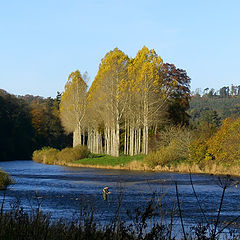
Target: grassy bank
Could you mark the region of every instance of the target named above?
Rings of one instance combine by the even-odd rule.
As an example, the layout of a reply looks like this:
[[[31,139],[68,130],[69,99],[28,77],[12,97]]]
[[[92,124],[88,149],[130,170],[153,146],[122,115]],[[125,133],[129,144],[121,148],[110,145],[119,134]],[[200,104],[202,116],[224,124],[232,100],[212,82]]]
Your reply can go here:
[[[77,167],[90,167],[94,168],[117,169],[135,170],[148,171],[177,172],[184,173],[198,173],[213,174],[217,175],[221,174],[225,175],[229,174],[230,175],[240,176],[240,165],[233,165],[227,166],[213,161],[209,161],[204,164],[201,162],[198,164],[194,162],[189,161],[188,159],[179,161],[178,158],[171,161],[166,161],[165,164],[162,160],[159,164],[157,161],[164,155],[149,154],[148,156],[140,155],[132,156],[120,155],[120,157],[115,157],[108,155],[94,154],[90,153],[88,149],[84,146],[78,146],[74,148],[66,148],[60,151],[56,149],[50,148],[44,148],[40,150],[35,151],[33,155],[33,160],[40,163],[70,166]],[[169,160],[171,158],[165,158]]]
[[[91,159],[91,158],[82,159],[71,163],[64,164],[68,166],[83,167],[101,168],[110,169],[114,169],[137,170],[144,171],[167,172],[189,173],[202,174],[226,175],[240,176],[240,166],[236,166],[226,167],[217,164],[213,164],[202,167],[197,164],[185,163],[184,162],[172,165],[159,165],[153,168],[150,168],[145,161],[143,155],[128,157],[124,156],[117,158],[112,157],[107,155],[105,156]]]
[[[206,174],[223,175],[229,175],[240,176],[240,166],[236,165],[230,166],[224,166],[220,164],[213,163],[204,165],[204,166],[199,164],[193,163],[186,161],[177,161],[171,164],[159,165],[153,167],[149,166],[145,155],[127,156],[113,157],[109,155],[92,155],[91,158],[86,158],[77,160],[77,161],[63,163],[68,166],[99,168],[112,169],[138,170],[143,171],[169,172],[190,173]]]
[[[33,161],[46,164],[62,165],[69,166],[87,167],[100,168],[124,169],[135,170],[149,170],[144,162],[144,155],[128,156],[123,155],[119,157],[113,157],[109,155],[94,154],[90,153],[86,146],[77,146],[73,148],[65,148],[60,151],[56,149],[48,147],[45,147],[40,150],[35,150],[32,157]]]
[[[90,158],[86,158],[78,160],[67,165],[75,166],[88,167],[102,168],[117,169],[140,170],[146,170],[146,167],[144,163],[144,155],[129,156],[125,156],[125,155],[117,157],[113,157],[109,155],[94,155]]]

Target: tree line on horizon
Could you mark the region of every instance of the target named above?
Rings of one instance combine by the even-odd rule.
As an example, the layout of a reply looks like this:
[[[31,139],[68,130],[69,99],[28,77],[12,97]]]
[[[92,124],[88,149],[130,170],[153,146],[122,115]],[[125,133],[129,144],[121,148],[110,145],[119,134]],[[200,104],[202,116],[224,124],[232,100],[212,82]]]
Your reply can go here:
[[[125,155],[148,154],[149,150],[149,135],[156,133],[168,123],[180,124],[181,125],[187,124],[189,118],[186,112],[189,106],[190,92],[190,80],[185,70],[179,69],[172,64],[164,63],[154,50],[150,50],[144,46],[137,54],[135,58],[130,58],[123,52],[117,48],[107,53],[101,61],[98,72],[89,90],[87,92],[87,84],[83,75],[78,70],[70,74],[63,93],[61,97],[60,108],[60,117],[65,130],[69,133],[73,132],[73,146],[82,145],[86,144],[92,153],[103,153],[118,157],[121,150]]]
[[[240,95],[240,85],[237,85],[231,84],[231,86],[224,86],[219,89],[220,90],[216,90],[213,88],[208,88],[208,87],[203,90],[201,88],[197,88],[196,90],[192,92],[192,96],[198,97],[211,98],[220,98],[235,97],[239,97]]]

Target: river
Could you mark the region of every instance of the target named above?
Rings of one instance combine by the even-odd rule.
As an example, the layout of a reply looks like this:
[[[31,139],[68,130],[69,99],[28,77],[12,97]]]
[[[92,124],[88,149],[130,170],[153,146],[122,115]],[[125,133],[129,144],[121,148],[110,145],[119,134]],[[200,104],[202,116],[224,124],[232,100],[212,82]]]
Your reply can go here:
[[[0,163],[0,167],[7,172],[13,177],[15,184],[10,186],[6,191],[6,197],[4,205],[4,210],[8,210],[15,204],[19,204],[28,212],[40,205],[42,212],[50,213],[53,219],[59,218],[72,219],[73,216],[78,214],[83,205],[89,208],[95,209],[102,221],[108,221],[115,215],[118,205],[120,196],[122,196],[121,207],[121,215],[123,219],[129,219],[125,210],[133,210],[138,207],[145,206],[152,198],[155,191],[156,204],[159,206],[159,215],[164,217],[164,221],[168,222],[170,218],[170,214],[173,208],[177,216],[178,214],[176,195],[176,182],[179,190],[179,196],[183,217],[185,224],[190,225],[198,222],[205,221],[197,203],[196,197],[194,196],[189,174],[145,172],[139,171],[114,170],[104,169],[69,167],[39,164],[32,161],[11,161]],[[193,184],[199,200],[208,220],[216,218],[223,189],[218,177],[209,175],[199,174],[194,174],[192,177]],[[232,183],[227,189],[225,194],[221,216],[226,220],[232,219],[240,215],[240,187]],[[107,184],[111,192],[107,203],[102,197],[102,190]],[[3,198],[3,191],[0,196],[1,202]],[[234,181],[239,181],[239,178],[234,178]],[[179,224],[178,217],[175,222]]]

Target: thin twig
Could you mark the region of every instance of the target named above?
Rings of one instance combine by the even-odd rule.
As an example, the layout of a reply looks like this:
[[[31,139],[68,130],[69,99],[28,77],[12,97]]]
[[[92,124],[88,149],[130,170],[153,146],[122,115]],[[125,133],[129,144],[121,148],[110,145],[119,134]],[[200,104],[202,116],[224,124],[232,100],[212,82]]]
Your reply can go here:
[[[184,237],[185,240],[187,240],[185,231],[184,226],[182,214],[182,212],[179,199],[179,194],[178,189],[177,182],[175,182],[176,192],[178,206],[179,212],[181,223],[182,228]]]
[[[173,239],[171,238],[173,226],[174,211],[175,205],[174,203],[171,211],[171,219],[169,229],[169,240]]]
[[[216,232],[218,224],[220,219],[220,215],[222,207],[224,196],[227,186],[225,186],[227,185],[223,186],[223,190],[220,203],[218,211],[218,213],[216,221],[214,227],[213,235],[212,235],[211,239],[215,239],[216,235]]]
[[[197,201],[197,203],[204,218],[207,224],[209,224],[209,223],[204,212],[199,200],[198,196],[197,195],[193,184],[191,172],[190,173],[190,181],[193,191],[195,197]]]
[[[216,233],[216,236],[220,234],[229,226],[234,222],[238,220],[240,217],[240,216],[238,216],[232,220],[227,224],[220,230]]]

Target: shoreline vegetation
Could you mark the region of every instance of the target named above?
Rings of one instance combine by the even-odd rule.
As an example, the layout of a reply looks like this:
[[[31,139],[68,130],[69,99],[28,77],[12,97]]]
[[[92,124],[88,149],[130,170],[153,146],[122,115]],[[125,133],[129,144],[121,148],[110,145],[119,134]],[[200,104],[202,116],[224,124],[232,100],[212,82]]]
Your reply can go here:
[[[0,190],[5,190],[9,185],[14,183],[14,182],[10,175],[2,170],[0,170]]]
[[[157,165],[153,167],[149,164],[148,160],[148,156],[143,155],[139,155],[131,156],[122,155],[118,157],[114,157],[109,155],[100,154],[96,154],[90,153],[86,146],[81,146],[79,145],[73,148],[66,148],[60,151],[60,150],[48,147],[45,147],[40,150],[34,151],[32,160],[39,163],[54,165],[59,165],[73,167],[80,167],[95,168],[110,169],[123,170],[144,171],[169,172],[184,173],[207,174],[219,175],[223,175],[240,176],[240,166],[236,165],[229,166],[225,166],[220,164],[214,163],[202,165],[185,160],[186,161],[177,161],[163,165]]]
[[[75,163],[69,163],[57,164],[72,167],[83,167],[92,168],[113,169],[120,170],[141,171],[146,171],[159,172],[184,173],[202,174],[219,175],[227,175],[236,176],[240,177],[240,167],[236,166],[227,168],[227,169],[222,166],[218,166],[215,164],[205,169],[201,169],[198,165],[194,164],[195,165],[190,165],[183,163],[180,164],[175,166],[158,166],[153,169],[148,167],[147,165],[142,162],[139,163],[138,161],[134,160],[133,161],[125,165],[114,165],[116,166],[108,165],[87,164]]]

